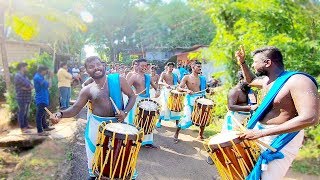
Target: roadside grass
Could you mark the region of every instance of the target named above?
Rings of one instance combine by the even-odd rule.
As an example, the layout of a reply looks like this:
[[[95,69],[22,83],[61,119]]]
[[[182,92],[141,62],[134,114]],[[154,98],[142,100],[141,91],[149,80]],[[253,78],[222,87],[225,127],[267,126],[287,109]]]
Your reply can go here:
[[[21,180],[25,180],[32,179],[36,180],[45,179],[55,179],[60,165],[64,163],[67,157],[66,150],[66,146],[63,142],[50,140],[45,141],[45,142],[31,150],[27,155],[23,156],[22,160],[17,166],[15,171],[12,175],[12,179]]]

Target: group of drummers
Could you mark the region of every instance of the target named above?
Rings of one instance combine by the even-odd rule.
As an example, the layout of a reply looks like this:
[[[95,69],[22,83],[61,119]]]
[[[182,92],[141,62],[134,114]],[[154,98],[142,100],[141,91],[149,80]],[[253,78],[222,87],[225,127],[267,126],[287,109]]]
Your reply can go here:
[[[82,88],[74,105],[65,110],[54,113],[50,118],[56,124],[63,118],[76,116],[84,106],[88,106],[87,123],[85,134],[85,140],[88,163],[89,179],[136,179],[138,173],[135,168],[140,147],[157,148],[153,142],[153,132],[156,127],[161,128],[161,121],[166,120],[176,121],[176,131],[174,135],[174,144],[179,142],[179,133],[181,129],[186,129],[193,125],[199,126],[198,140],[202,140],[205,127],[212,123],[214,104],[214,100],[205,97],[208,89],[205,76],[201,76],[201,62],[195,61],[191,64],[192,73],[180,79],[173,71],[175,64],[170,62],[166,64],[165,70],[158,78],[147,73],[148,65],[146,59],[141,59],[133,61],[133,70],[123,77],[116,73],[106,75],[106,69],[104,63],[96,56],[86,58],[85,65],[86,71],[91,77]],[[282,179],[285,175],[301,146],[304,134],[303,129],[316,124],[319,118],[319,96],[317,92],[317,84],[313,77],[307,74],[299,72],[285,71],[281,51],[276,47],[266,47],[253,52],[253,67],[255,74],[251,72],[245,60],[245,52],[243,46],[234,54],[242,71],[238,85],[230,91],[228,98],[228,111],[221,133],[211,137],[209,141],[204,143],[205,149],[214,163],[220,176],[224,179]],[[261,88],[264,96],[258,107],[256,98],[250,87]]]

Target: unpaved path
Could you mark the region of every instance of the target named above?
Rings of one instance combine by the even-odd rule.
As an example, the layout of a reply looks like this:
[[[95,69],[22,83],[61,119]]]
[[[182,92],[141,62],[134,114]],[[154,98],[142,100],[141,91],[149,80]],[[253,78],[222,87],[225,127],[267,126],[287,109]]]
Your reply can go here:
[[[155,145],[159,146],[159,149],[153,149],[141,148],[137,164],[138,175],[138,179],[143,180],[174,179],[185,180],[189,179],[198,180],[215,179],[217,178],[217,174],[214,168],[205,162],[206,154],[203,150],[202,143],[195,141],[196,133],[189,130],[182,132],[181,137],[182,141],[177,144],[173,144],[173,135],[175,130],[173,122],[164,122],[162,128],[155,132],[154,137]],[[73,157],[71,163],[71,171],[66,179],[78,180],[87,178],[87,171],[86,158],[84,140],[84,133],[85,121],[80,119],[81,124],[76,135],[72,149],[73,153]]]

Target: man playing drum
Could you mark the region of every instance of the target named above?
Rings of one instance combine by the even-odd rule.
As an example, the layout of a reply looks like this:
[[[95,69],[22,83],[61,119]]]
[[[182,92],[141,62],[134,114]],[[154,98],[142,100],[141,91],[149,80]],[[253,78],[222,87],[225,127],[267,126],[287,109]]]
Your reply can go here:
[[[253,170],[248,177],[250,179],[256,179],[260,178],[264,180],[269,179],[283,179],[303,142],[304,133],[303,129],[310,126],[317,124],[319,120],[319,98],[316,81],[310,76],[305,73],[285,71],[283,61],[282,55],[279,49],[274,47],[267,47],[253,51],[253,63],[252,65],[257,75],[256,77],[250,70],[245,60],[245,52],[242,46],[241,49],[235,53],[236,58],[241,68],[246,80],[252,86],[261,88],[266,94],[258,108],[249,121],[247,127],[250,129],[240,136],[247,139],[259,139],[277,149],[277,153],[273,153],[269,150],[263,151]]]
[[[137,73],[137,62],[136,61],[138,60],[133,60],[132,63],[132,70],[126,75],[126,79],[129,80],[132,75],[136,73]]]
[[[57,120],[61,118],[67,118],[76,116],[80,111],[84,107],[88,101],[91,101],[92,112],[88,113],[87,120],[88,120],[87,125],[85,132],[85,139],[89,173],[91,178],[95,179],[91,169],[92,167],[92,160],[96,147],[96,142],[99,124],[104,121],[118,121],[123,122],[127,114],[133,106],[136,98],[133,91],[130,87],[125,79],[119,76],[119,74],[110,74],[106,76],[106,70],[105,66],[101,61],[99,57],[95,56],[91,56],[86,59],[85,63],[85,67],[87,72],[94,81],[94,82],[82,88],[76,101],[73,106],[65,110],[55,113],[54,116],[49,118]],[[127,95],[129,99],[126,107],[124,107],[122,98],[121,94],[122,92]],[[120,112],[119,114],[116,114],[110,98],[112,98]]]
[[[155,98],[159,97],[160,94],[156,85],[156,84],[151,81],[151,76],[148,74],[146,74],[147,70],[147,60],[145,59],[140,59],[136,61],[137,63],[137,73],[133,74],[128,80],[129,87],[133,86],[137,95],[138,95],[135,104],[129,114],[126,120],[124,120],[130,124],[134,124],[135,112],[136,112],[137,104],[141,99],[150,98],[150,84],[156,91],[156,93]],[[143,146],[150,148],[155,148],[157,147],[153,145],[153,133],[144,136],[144,140],[142,143]]]
[[[176,144],[178,142],[178,138],[179,132],[181,129],[185,129],[189,128],[192,124],[191,115],[195,101],[198,97],[200,97],[204,96],[206,88],[206,80],[204,76],[200,76],[201,70],[201,62],[195,61],[192,64],[192,73],[189,75],[184,76],[181,82],[178,87],[178,91],[182,91],[187,93],[184,104],[185,104],[185,106],[183,112],[184,114],[179,123],[176,132],[174,136],[174,140]],[[200,126],[200,128],[198,137],[199,141],[204,139],[203,134],[205,126]],[[184,87],[186,86],[187,88]]]
[[[244,81],[244,78],[242,72],[240,72],[242,71],[238,72],[238,77],[239,81],[237,85],[229,91],[228,98],[228,110],[229,110],[225,118],[225,120],[224,124],[222,128],[222,131],[232,130],[236,129],[237,126],[238,125],[232,122],[236,119],[239,123],[243,124],[246,119],[250,118],[252,112],[258,107],[257,103],[256,96],[252,90],[251,89],[248,83]]]
[[[157,66],[153,65],[151,67],[151,80],[158,88],[159,90],[159,88],[158,85],[159,87],[158,82],[160,77],[156,72],[156,67]],[[156,93],[156,90],[153,88],[151,88],[150,91],[150,96],[152,99],[153,97],[155,101],[158,101],[158,98],[154,98]]]
[[[167,104],[169,99],[170,91],[173,89],[180,83],[177,75],[173,73],[173,69],[175,65],[173,62],[169,62],[166,64],[167,70],[162,73],[161,74],[158,84],[163,86],[161,93],[161,109],[159,121],[157,124],[157,128],[160,128],[161,126],[161,120],[176,120],[176,124],[178,124],[178,122],[180,119],[180,114],[182,113],[178,112],[170,111],[168,108],[168,104]],[[177,103],[179,102],[174,102]]]

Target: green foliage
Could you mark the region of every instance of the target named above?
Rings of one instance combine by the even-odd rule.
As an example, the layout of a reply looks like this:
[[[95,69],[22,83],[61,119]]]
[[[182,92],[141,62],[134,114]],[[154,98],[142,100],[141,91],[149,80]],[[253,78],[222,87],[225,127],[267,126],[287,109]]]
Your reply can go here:
[[[212,96],[208,98],[213,99],[215,104],[214,109],[214,120],[216,120],[223,119],[225,116],[227,112],[227,99],[230,88],[231,90],[231,85],[230,83],[226,83],[220,87],[218,87],[216,92],[215,92],[213,96]]]
[[[246,48],[248,64],[252,61],[249,52],[261,47],[269,45],[280,48],[284,56],[284,62],[287,70],[297,70],[306,72],[314,76],[318,76],[320,72],[320,40],[319,36],[320,25],[319,4],[316,4],[311,1],[292,1],[286,0],[282,1],[272,0],[263,0],[258,3],[254,0],[242,0],[238,1],[228,0],[199,0],[192,1],[194,6],[202,9],[208,13],[217,29],[216,35],[211,43],[210,50],[212,55],[211,59],[215,59],[227,65],[229,70],[228,73],[235,79],[234,75],[238,68],[234,59],[234,53],[241,44]]]
[[[32,81],[34,75],[37,71],[37,68],[41,65],[49,67],[49,69],[53,69],[53,63],[52,58],[49,54],[45,53],[44,54],[38,55],[34,58],[25,60],[24,62],[28,64],[27,69],[28,67],[27,77]],[[18,110],[18,106],[15,96],[16,98],[15,90],[13,86],[12,89],[8,90],[5,94],[6,99],[6,103],[9,105],[9,110],[14,113],[14,116],[12,116],[12,120],[16,119],[16,114]],[[54,107],[56,107],[59,103],[59,97],[57,83],[57,79],[55,76],[52,80],[52,87],[49,89],[50,93],[50,105]],[[30,120],[35,120],[36,108],[35,103],[31,103],[30,108]],[[12,62],[9,67],[11,75],[17,73],[17,68],[18,62]],[[33,90],[32,97],[32,101],[34,98],[34,92]]]
[[[294,161],[292,166],[295,171],[303,173],[318,175],[320,175],[319,169],[320,167],[320,127],[319,125],[315,127],[311,127],[305,130],[305,141],[304,145],[300,151],[295,161]]]
[[[4,97],[4,95],[6,91],[6,86],[4,78],[4,76],[0,75],[0,99],[3,99]]]

